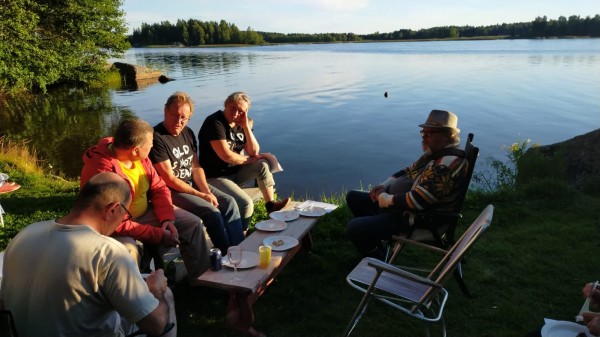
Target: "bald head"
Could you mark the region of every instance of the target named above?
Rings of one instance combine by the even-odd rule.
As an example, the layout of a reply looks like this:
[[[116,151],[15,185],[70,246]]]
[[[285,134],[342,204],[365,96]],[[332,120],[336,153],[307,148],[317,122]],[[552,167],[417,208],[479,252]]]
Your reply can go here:
[[[130,188],[126,181],[123,178],[116,174],[111,172],[102,172],[91,178],[81,189],[75,202],[74,210],[81,211],[92,208],[96,211],[100,211],[107,205],[115,202],[119,202],[125,205],[129,203],[131,196]]]

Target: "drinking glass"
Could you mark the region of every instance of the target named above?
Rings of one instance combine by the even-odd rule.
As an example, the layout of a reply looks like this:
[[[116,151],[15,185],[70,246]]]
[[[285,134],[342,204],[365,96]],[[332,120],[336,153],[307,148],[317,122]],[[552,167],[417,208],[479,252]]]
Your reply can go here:
[[[259,248],[259,262],[260,268],[268,268],[270,264],[271,256],[271,252],[272,248],[270,246],[266,245],[261,245]]]
[[[241,263],[242,259],[242,251],[240,246],[231,246],[230,248],[229,246],[227,253],[229,261],[234,267],[234,272],[235,278],[231,281],[239,281],[242,280],[238,277],[237,272],[237,268],[240,263]]]

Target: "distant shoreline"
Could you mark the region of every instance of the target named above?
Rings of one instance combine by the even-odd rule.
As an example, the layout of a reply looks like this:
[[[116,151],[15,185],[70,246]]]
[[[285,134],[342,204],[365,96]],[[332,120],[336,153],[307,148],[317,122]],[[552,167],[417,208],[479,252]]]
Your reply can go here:
[[[192,46],[186,46],[181,44],[163,45],[148,45],[132,46],[132,48],[224,48],[269,46],[286,45],[299,45],[322,44],[336,44],[359,43],[377,43],[400,42],[408,42],[453,41],[467,41],[490,40],[519,40],[532,39],[536,40],[553,39],[590,39],[593,37],[587,36],[573,36],[557,37],[535,38],[513,38],[508,35],[502,35],[500,36],[482,36],[470,37],[448,38],[413,39],[387,40],[372,40],[350,41],[320,42],[300,42],[278,43],[267,43],[259,45],[251,44],[216,44]]]

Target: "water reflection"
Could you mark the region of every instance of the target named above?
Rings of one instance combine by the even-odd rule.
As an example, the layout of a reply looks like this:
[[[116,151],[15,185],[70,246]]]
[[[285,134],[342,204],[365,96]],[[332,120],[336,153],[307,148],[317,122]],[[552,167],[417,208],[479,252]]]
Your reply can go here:
[[[52,167],[54,172],[68,177],[78,177],[82,166],[81,157],[83,150],[96,142],[100,138],[111,133],[122,118],[136,116],[129,108],[116,106],[112,103],[110,89],[61,89],[52,91],[45,95],[26,95],[0,101],[0,136],[5,136],[14,141],[28,141],[36,150],[44,166]]]
[[[153,68],[162,70],[171,76],[184,77],[190,77],[205,76],[208,74],[218,74],[236,71],[245,62],[252,64],[257,55],[250,53],[226,52],[215,52],[210,50],[200,49],[182,50],[174,49],[170,49],[171,53],[140,52],[135,54],[134,58],[127,61],[132,63],[145,65]]]

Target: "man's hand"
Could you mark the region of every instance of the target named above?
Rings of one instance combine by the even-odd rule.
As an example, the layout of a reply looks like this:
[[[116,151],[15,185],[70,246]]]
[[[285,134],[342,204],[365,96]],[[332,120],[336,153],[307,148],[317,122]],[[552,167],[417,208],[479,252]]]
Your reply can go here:
[[[582,290],[583,296],[586,298],[590,296],[591,296],[590,305],[590,310],[596,312],[600,311],[600,292],[597,288],[591,289],[594,285],[594,283],[587,283]]]
[[[175,222],[172,220],[166,220],[161,223],[161,226],[164,231],[165,229],[170,231],[177,239],[178,237],[178,232],[174,224]]]
[[[162,222],[163,235],[161,243],[166,246],[169,247],[173,247],[179,245],[180,243],[177,230],[174,224],[174,220],[167,220]]]
[[[245,129],[249,127],[248,124],[248,116],[247,112],[241,112],[241,110],[238,114],[237,118],[234,118],[234,123]]]
[[[393,195],[383,192],[384,193],[380,193],[378,197],[379,207],[382,208],[386,208],[392,205],[393,205]]]
[[[167,287],[167,280],[162,269],[158,269],[150,273],[146,279],[146,281],[149,291],[157,298],[162,298],[165,291]]]
[[[175,247],[180,244],[178,237],[173,234],[170,230],[166,229],[164,229],[161,241],[161,245],[168,247]]]
[[[369,194],[372,201],[375,202],[377,201],[380,194],[385,192],[386,191],[386,187],[385,186],[381,184],[374,187],[370,190]]]
[[[203,193],[201,196],[201,198],[212,204],[213,206],[218,207],[219,205],[217,197],[214,194],[210,193]]]
[[[600,335],[600,313],[590,312],[586,312],[584,313],[583,314],[583,318],[588,328],[590,333],[594,335]]]

